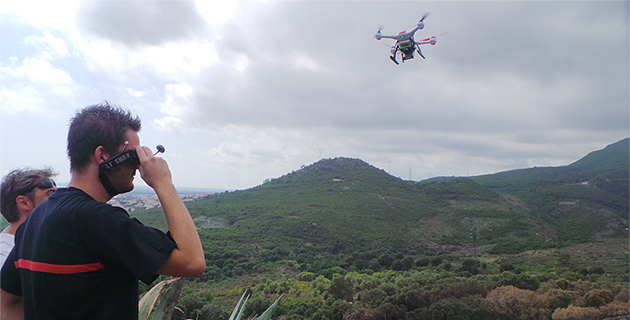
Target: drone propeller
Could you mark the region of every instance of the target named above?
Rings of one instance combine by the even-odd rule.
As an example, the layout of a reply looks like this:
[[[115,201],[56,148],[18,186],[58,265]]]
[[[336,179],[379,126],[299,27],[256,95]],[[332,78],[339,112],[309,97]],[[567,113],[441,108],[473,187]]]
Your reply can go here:
[[[436,37],[437,38],[441,38],[449,34],[447,31],[436,36],[432,36],[428,38],[417,41],[417,43],[422,44],[428,44],[435,45],[437,41]]]
[[[376,34],[375,33],[375,37],[378,41],[379,40],[382,38],[381,35],[381,31],[383,27],[382,25],[380,26],[379,27],[379,28]]]
[[[424,22],[423,22],[425,18],[430,14],[428,13],[427,13],[419,20],[417,25],[418,29],[423,29],[425,25],[424,26]]]

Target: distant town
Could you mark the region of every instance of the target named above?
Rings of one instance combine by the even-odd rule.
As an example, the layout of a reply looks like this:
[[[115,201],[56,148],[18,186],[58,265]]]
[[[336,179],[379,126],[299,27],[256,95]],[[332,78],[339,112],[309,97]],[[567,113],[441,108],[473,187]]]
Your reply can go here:
[[[121,194],[115,197],[108,202],[110,205],[121,207],[128,211],[132,211],[136,210],[157,208],[161,206],[160,202],[155,194],[148,194],[140,193],[136,194],[132,193],[126,194]],[[180,198],[185,202],[192,201],[211,195],[213,193],[197,193],[195,194],[180,194]]]

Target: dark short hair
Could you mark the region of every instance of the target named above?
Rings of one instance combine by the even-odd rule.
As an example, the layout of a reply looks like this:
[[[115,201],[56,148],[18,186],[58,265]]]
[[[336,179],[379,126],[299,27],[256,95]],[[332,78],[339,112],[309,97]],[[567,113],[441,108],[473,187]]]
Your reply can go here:
[[[141,128],[141,120],[137,117],[133,117],[128,110],[124,110],[117,106],[112,106],[107,102],[100,104],[89,106],[77,112],[70,122],[67,143],[67,154],[70,160],[70,166],[71,172],[83,168],[87,166],[94,151],[99,146],[103,146],[106,152],[112,155],[118,152],[117,148],[124,143],[126,131],[130,129],[138,132]]]
[[[33,190],[35,186],[43,180],[48,179],[56,175],[51,168],[37,169],[26,168],[22,169],[15,169],[5,176],[2,180],[0,188],[0,209],[1,213],[8,222],[14,222],[19,220],[20,216],[17,207],[16,198],[20,195],[26,195]]]

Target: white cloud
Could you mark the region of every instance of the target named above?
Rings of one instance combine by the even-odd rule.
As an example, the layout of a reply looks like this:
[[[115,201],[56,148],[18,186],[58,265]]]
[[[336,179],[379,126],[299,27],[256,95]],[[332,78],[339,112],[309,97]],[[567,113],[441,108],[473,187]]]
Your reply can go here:
[[[63,29],[72,28],[74,25],[77,8],[81,0],[63,0],[53,1],[27,0],[17,1],[5,0],[0,2],[0,12],[17,14],[22,21],[38,28],[48,28]]]
[[[162,113],[170,115],[175,116],[181,117],[190,112],[189,108],[191,95],[192,95],[193,88],[189,85],[185,84],[167,84],[165,87],[165,99],[164,104],[162,108]]]
[[[30,36],[25,38],[25,43],[32,45],[36,48],[38,56],[44,60],[48,61],[69,56],[69,51],[67,43],[61,38],[57,37],[50,32],[44,30],[43,35],[39,36]]]
[[[185,131],[185,124],[181,118],[173,117],[167,117],[169,116],[159,119],[155,119],[154,122],[158,130],[164,131],[168,131],[181,133]]]
[[[4,1],[0,7],[11,18],[2,21],[5,34],[0,69],[1,112],[21,127],[53,127],[63,132],[72,110],[105,100],[133,109],[150,125],[143,130],[143,141],[164,143],[168,150],[165,155],[183,185],[236,188],[248,187],[270,177],[276,177],[323,157],[358,157],[405,179],[411,166],[415,179],[433,175],[459,175],[495,172],[524,166],[565,164],[628,135],[628,3],[619,1],[533,2],[405,2],[406,11],[393,12],[391,2],[363,1],[229,1],[96,1],[44,3],[45,15],[30,1]],[[383,32],[393,34],[414,25],[424,12],[431,12],[419,37],[447,33],[435,46],[422,47],[427,60],[417,57],[398,66],[389,61],[389,49],[372,37],[379,25],[387,25]],[[37,122],[20,114],[63,117],[58,123]]]
[[[19,113],[23,112],[34,113],[47,113],[51,114],[56,111],[50,109],[50,103],[54,101],[62,100],[66,101],[71,100],[79,87],[65,71],[52,65],[47,61],[34,58],[26,58],[21,65],[0,66],[0,92],[2,103],[0,107],[3,113]]]
[[[238,4],[236,0],[224,0],[220,1],[200,0],[196,0],[195,3],[199,12],[204,18],[208,23],[217,25],[224,23],[233,17],[235,13],[238,8]]]
[[[310,57],[303,53],[299,52],[295,52],[293,55],[293,63],[294,67],[296,70],[300,70],[317,71],[319,68],[317,62]]]

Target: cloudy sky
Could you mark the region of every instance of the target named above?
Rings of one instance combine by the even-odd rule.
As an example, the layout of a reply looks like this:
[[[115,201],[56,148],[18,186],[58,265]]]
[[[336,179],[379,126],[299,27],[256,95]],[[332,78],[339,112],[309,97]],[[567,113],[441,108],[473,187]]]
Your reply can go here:
[[[470,176],[538,166],[567,166],[590,152],[629,136],[629,1],[247,1],[0,1],[0,173],[4,175],[14,168],[51,166],[59,172],[58,181],[69,182],[69,166],[65,151],[68,121],[77,109],[108,100],[142,117],[141,143],[152,148],[162,143],[177,187],[247,189],[325,158],[356,157],[403,179],[421,180],[434,176]],[[418,57],[397,66],[388,58],[393,40],[374,40],[374,34],[380,26],[384,35],[411,29],[426,12],[425,29],[416,32],[416,39],[437,35],[437,45],[422,46],[426,61]]]

